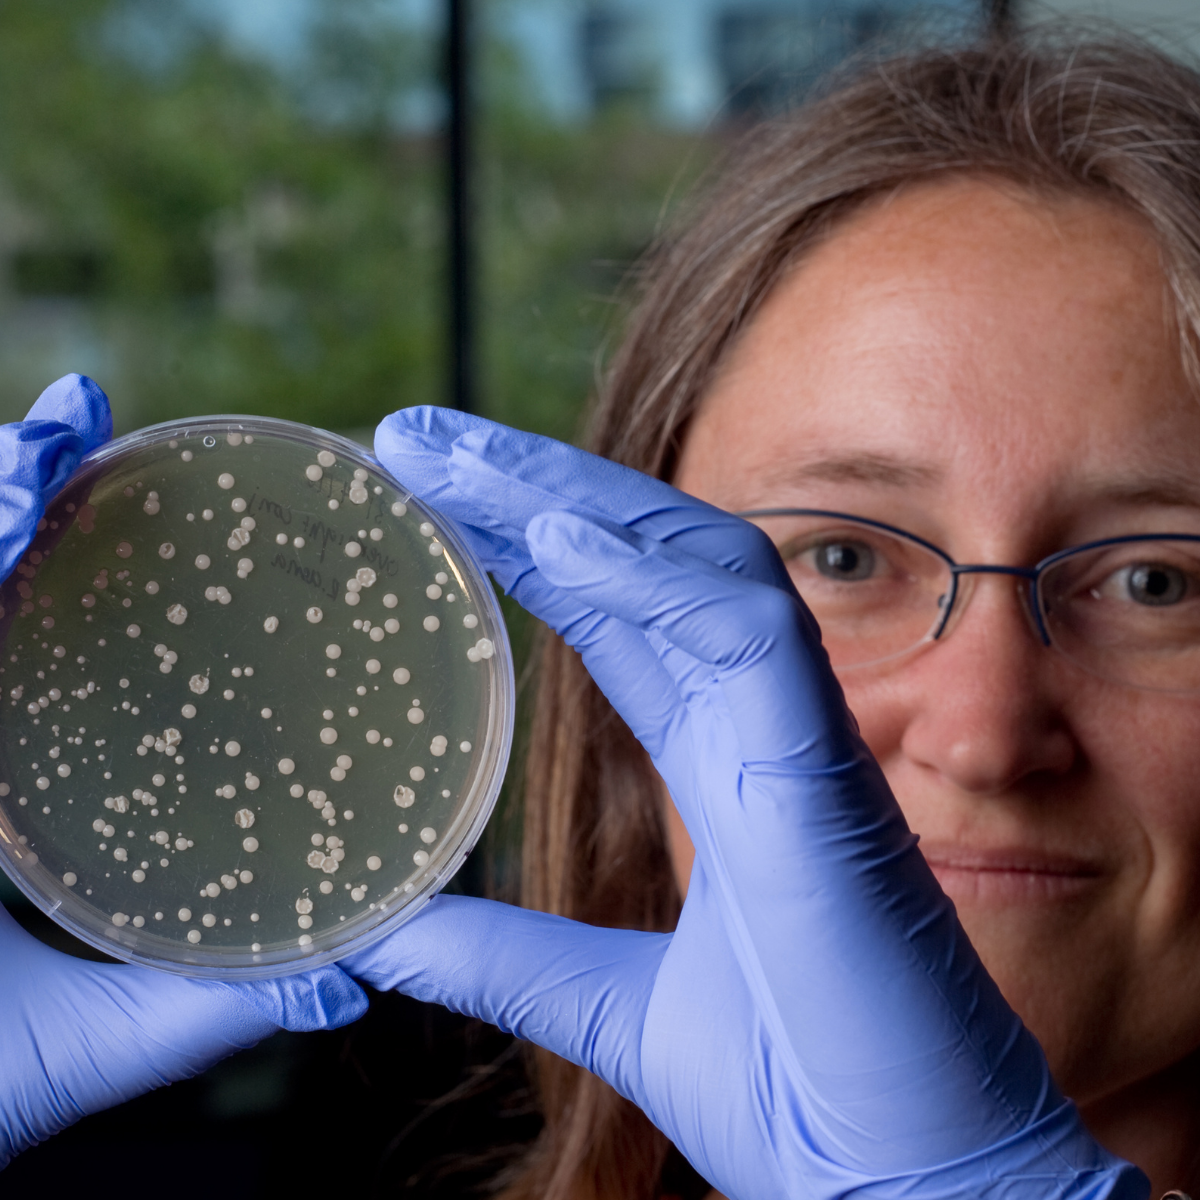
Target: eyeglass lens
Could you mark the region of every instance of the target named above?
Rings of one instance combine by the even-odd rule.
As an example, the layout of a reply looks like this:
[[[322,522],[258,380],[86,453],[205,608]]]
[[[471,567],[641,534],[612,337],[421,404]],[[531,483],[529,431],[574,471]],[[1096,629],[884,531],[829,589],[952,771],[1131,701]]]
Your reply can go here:
[[[1130,541],[1073,552],[1043,571],[1039,586],[1041,620],[1054,646],[1082,667],[1102,677],[1154,690],[1185,691],[1200,688],[1200,542]],[[796,588],[820,624],[824,644],[835,668],[849,668],[878,663],[904,655],[932,637],[943,623],[945,605],[955,586],[949,562],[914,540],[845,519],[826,516],[790,515],[753,518],[778,548]],[[970,576],[959,576],[969,592]],[[959,607],[967,601],[960,588]]]

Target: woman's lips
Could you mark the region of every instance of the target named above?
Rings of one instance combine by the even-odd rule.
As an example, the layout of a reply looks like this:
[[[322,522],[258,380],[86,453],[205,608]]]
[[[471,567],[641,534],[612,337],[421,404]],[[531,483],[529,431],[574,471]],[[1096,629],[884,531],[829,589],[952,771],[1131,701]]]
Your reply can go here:
[[[984,851],[922,844],[922,851],[940,885],[952,900],[1004,904],[1059,901],[1077,897],[1099,882],[1104,873],[1097,864],[1080,858],[1045,854],[1041,852],[1009,849]]]

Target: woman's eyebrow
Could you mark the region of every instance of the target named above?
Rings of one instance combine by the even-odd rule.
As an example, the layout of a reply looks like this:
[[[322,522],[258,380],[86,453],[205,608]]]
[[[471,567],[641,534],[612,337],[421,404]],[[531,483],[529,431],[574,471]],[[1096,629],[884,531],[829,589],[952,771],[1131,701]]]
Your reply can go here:
[[[815,481],[841,483],[864,483],[896,488],[933,485],[942,481],[945,473],[943,469],[931,464],[912,461],[895,456],[869,452],[818,458],[802,464],[788,463],[767,480],[772,484],[805,483]]]
[[[1146,475],[1099,483],[1092,489],[1088,489],[1093,498],[1110,503],[1137,507],[1170,506],[1200,507],[1200,482],[1194,483],[1186,478],[1167,475]]]

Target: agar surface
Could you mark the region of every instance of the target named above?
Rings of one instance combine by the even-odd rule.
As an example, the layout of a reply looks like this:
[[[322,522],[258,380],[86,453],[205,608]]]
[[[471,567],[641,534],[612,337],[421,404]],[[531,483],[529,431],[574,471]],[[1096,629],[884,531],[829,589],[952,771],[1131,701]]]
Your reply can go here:
[[[247,962],[307,952],[371,926],[405,902],[448,857],[434,858],[470,817],[463,807],[477,789],[492,692],[488,614],[430,521],[386,478],[335,452],[270,434],[212,436],[212,426],[146,444],[77,478],[49,507],[31,546],[0,592],[0,828],[9,865],[62,904],[62,916],[144,953],[177,961]]]

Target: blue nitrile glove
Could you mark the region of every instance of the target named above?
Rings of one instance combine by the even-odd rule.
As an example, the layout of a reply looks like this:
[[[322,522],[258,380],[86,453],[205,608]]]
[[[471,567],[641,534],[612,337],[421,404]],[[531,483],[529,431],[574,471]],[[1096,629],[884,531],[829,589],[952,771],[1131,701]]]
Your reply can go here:
[[[411,409],[386,419],[375,439],[379,459],[421,497],[457,521],[499,582],[579,650],[589,671],[653,757],[696,846],[696,863],[677,930],[669,935],[602,929],[478,900],[440,896],[397,934],[343,964],[360,978],[480,1016],[592,1070],[641,1107],[710,1182],[735,1200],[796,1200],[800,1197],[960,1198],[1145,1197],[1146,1177],[1099,1147],[1053,1082],[1041,1051],[987,975],[922,857],[880,769],[860,739],[807,612],[766,539],[750,525],[633,471],[551,442],[443,410]]]
[[[277,980],[238,984],[188,979],[143,967],[91,963],[58,952],[33,939],[0,907],[0,1168],[18,1153],[81,1118],[169,1082],[194,1076],[233,1052],[250,1046],[280,1028],[306,1030],[339,1026],[362,1015],[368,1004],[360,988],[336,966]],[[0,426],[0,577],[10,573],[33,535],[46,501],[55,496],[84,455],[111,437],[112,421],[105,393],[89,378],[72,374],[45,390],[24,422]]]

